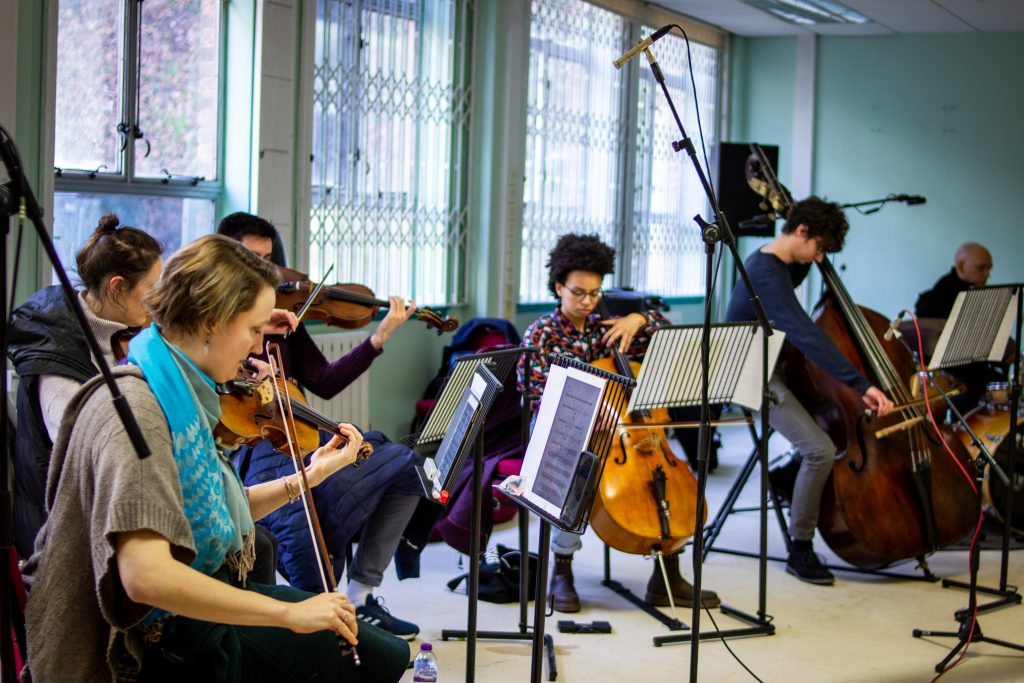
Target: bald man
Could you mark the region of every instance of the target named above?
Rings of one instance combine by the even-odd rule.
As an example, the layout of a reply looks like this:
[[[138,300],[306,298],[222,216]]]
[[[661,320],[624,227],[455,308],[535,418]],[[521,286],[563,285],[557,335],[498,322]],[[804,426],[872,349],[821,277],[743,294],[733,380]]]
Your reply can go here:
[[[984,246],[973,241],[960,245],[955,254],[953,268],[935,283],[932,289],[920,293],[915,306],[915,313],[920,319],[925,338],[925,354],[929,357],[959,293],[975,286],[982,286],[986,284],[993,265],[992,256]],[[984,394],[988,383],[1006,381],[1006,365],[994,363],[977,363],[950,369],[954,379],[964,384],[964,392],[952,400],[962,412],[974,407]]]
[[[954,257],[954,265],[949,272],[937,281],[932,289],[920,293],[915,306],[916,316],[924,318],[948,318],[958,294],[972,287],[986,285],[993,263],[991,254],[983,245],[969,241],[958,248]]]

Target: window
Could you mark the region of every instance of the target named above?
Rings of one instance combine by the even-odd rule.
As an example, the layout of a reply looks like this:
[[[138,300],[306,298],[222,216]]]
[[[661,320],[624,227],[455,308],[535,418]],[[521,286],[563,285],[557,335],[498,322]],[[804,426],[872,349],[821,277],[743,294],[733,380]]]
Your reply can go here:
[[[628,23],[619,16],[577,0],[533,0],[527,115],[527,142],[520,278],[520,300],[531,302],[549,300],[546,265],[548,254],[561,235],[573,232],[599,235],[607,244],[616,244],[622,227],[621,210],[617,202],[624,188],[620,164],[625,152],[626,124],[620,107],[626,88],[625,72],[611,67],[628,35]]]
[[[218,185],[222,0],[60,0],[58,14],[55,156],[54,242],[65,266],[73,270],[75,254],[105,213],[116,212],[124,223],[146,230],[162,242],[169,253],[213,228]]]
[[[704,295],[704,249],[700,231],[692,217],[699,214],[710,220],[710,207],[699,179],[686,152],[673,152],[672,142],[680,139],[679,131],[660,86],[645,62],[640,71],[637,104],[633,219],[627,234],[631,234],[629,280],[623,281],[639,290],[671,296]],[[718,80],[718,50],[690,41],[698,99],[695,107],[688,69],[685,40],[674,31],[656,44],[656,57],[665,78],[665,82],[687,134],[692,140],[705,173],[712,173],[704,164],[699,128],[704,130],[708,147],[716,144],[714,123],[718,118],[717,86]],[[649,35],[658,29],[644,26],[642,35]],[[696,121],[699,107],[701,125]]]
[[[309,229],[311,278],[318,281],[332,265],[337,279],[365,283],[380,294],[411,296],[423,304],[459,303],[464,297],[464,261],[467,221],[467,171],[470,102],[469,33],[473,0],[317,0],[313,76],[312,171]]]
[[[673,153],[670,142],[680,138],[666,100],[645,62],[616,71],[611,64],[635,38],[629,20],[579,0],[534,0],[532,7],[524,219],[520,267],[519,299],[524,303],[548,301],[546,260],[558,237],[569,232],[595,233],[618,250],[615,281],[645,291],[671,297],[703,295],[703,247],[693,215],[710,213],[701,185],[684,153]],[[688,134],[701,151],[684,40],[675,32],[662,38],[653,49]],[[720,49],[691,41],[701,119],[708,146],[715,145]],[[642,36],[655,30],[642,25]],[[633,89],[629,77],[638,79]]]

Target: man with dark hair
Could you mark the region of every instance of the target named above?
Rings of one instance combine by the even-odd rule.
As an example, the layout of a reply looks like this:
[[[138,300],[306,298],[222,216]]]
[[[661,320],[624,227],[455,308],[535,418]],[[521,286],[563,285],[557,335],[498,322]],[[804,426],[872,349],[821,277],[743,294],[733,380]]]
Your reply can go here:
[[[538,353],[532,355],[529,368],[523,359],[518,366],[520,391],[524,390],[526,373],[530,372],[531,392],[526,399],[536,415],[550,366],[549,354],[569,354],[586,363],[610,356],[615,344],[632,359],[644,354],[653,331],[670,323],[655,309],[618,318],[602,320],[596,311],[603,278],[614,271],[615,251],[596,236],[568,234],[559,240],[549,257],[549,289],[558,301],[554,310],[538,319],[525,332],[522,345],[537,347]],[[564,612],[578,612],[581,607],[572,572],[573,553],[582,547],[579,534],[557,530],[552,536],[555,564],[551,582],[551,592],[554,610]],[[684,607],[692,607],[693,586],[680,575],[678,555],[665,555],[666,574],[675,603]],[[658,606],[670,605],[664,582],[656,563],[646,589],[646,602]],[[701,603],[708,608],[717,607],[721,601],[713,591],[700,591]]]
[[[843,355],[827,335],[813,322],[796,297],[794,289],[802,283],[814,262],[820,262],[825,254],[841,251],[849,225],[838,204],[811,197],[793,205],[781,234],[747,258],[745,265],[755,290],[775,326],[786,334],[786,341],[835,378],[860,392],[866,407],[884,416],[893,408],[893,403],[882,391],[872,385]],[[836,446],[786,386],[784,362],[780,362],[768,383],[774,399],[768,417],[772,428],[790,441],[802,457],[791,502],[789,531],[793,546],[787,560],[786,571],[801,580],[820,585],[833,585],[835,576],[819,561],[812,545],[822,494],[835,460]],[[746,289],[738,280],[733,290],[726,318],[731,322],[755,320]]]
[[[328,548],[335,561],[335,572],[340,574],[347,547],[356,532],[363,528],[349,571],[346,593],[357,609],[357,617],[409,640],[420,630],[415,624],[393,616],[373,594],[396,550],[420,497],[420,486],[414,466],[418,456],[405,446],[391,442],[381,432],[369,431],[362,436],[374,446],[374,455],[357,468],[344,468],[312,491]],[[277,335],[266,338],[280,345],[286,372],[306,389],[325,399],[331,399],[367,370],[392,334],[408,319],[416,306],[406,307],[401,297],[390,297],[391,308],[372,335],[342,358],[329,363],[301,322],[287,339]],[[320,579],[312,560],[312,544],[299,506],[285,506],[260,521],[268,525],[280,543],[279,569],[293,586],[316,592]],[[279,239],[276,229],[264,218],[241,212],[227,216],[218,228],[218,233],[234,238],[263,259],[271,260],[272,245]],[[291,459],[273,449],[266,441],[237,456],[241,478],[249,486],[292,470]]]

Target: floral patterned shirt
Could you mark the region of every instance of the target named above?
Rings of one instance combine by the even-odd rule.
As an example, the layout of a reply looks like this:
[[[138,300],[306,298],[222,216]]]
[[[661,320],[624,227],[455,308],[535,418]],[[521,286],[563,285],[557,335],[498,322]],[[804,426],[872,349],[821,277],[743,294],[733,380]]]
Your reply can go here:
[[[522,345],[536,347],[537,353],[521,357],[518,366],[518,388],[521,393],[525,392],[526,362],[529,357],[530,388],[529,397],[531,409],[537,412],[550,365],[549,355],[554,354],[566,354],[588,363],[610,356],[613,351],[601,341],[607,327],[599,324],[600,316],[596,313],[591,314],[585,322],[583,331],[579,330],[562,312],[559,305],[554,311],[543,316],[528,327],[523,336]],[[627,351],[629,359],[637,359],[644,354],[654,331],[671,324],[659,311],[652,309],[644,312],[650,323],[638,332]]]

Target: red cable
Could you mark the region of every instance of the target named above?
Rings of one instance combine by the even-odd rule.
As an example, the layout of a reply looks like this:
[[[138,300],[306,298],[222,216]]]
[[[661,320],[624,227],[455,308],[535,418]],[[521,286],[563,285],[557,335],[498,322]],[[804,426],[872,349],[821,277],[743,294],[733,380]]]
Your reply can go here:
[[[974,479],[956,457],[949,446],[939,428],[932,409],[928,393],[927,378],[924,368],[924,357],[922,337],[917,318],[911,311],[904,309],[914,323],[917,337],[918,353],[922,368],[920,375],[923,398],[933,427],[943,447],[968,481],[974,493],[978,496],[978,489]],[[966,655],[977,628],[978,603],[976,599],[972,613],[968,638],[960,654],[955,661],[932,679],[930,683],[933,683],[960,663]],[[975,545],[979,537],[983,522],[983,514],[979,506],[979,516],[969,548],[969,558],[973,557]]]

